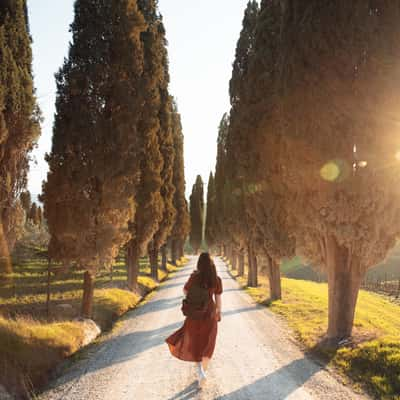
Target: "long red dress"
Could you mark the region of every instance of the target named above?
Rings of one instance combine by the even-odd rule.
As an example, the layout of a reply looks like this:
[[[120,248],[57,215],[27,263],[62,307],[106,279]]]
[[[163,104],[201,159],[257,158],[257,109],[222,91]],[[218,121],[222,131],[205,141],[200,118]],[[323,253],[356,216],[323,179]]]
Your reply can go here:
[[[217,327],[218,323],[215,311],[215,304],[213,300],[213,294],[218,295],[222,293],[222,281],[218,276],[216,288],[209,289],[210,301],[209,305],[211,310],[209,318],[201,320],[194,320],[187,317],[184,322],[183,326],[166,339],[166,343],[168,344],[171,354],[180,360],[194,362],[201,362],[203,357],[211,358],[215,348],[217,332]],[[188,290],[196,279],[197,274],[195,271],[190,277],[183,289]]]

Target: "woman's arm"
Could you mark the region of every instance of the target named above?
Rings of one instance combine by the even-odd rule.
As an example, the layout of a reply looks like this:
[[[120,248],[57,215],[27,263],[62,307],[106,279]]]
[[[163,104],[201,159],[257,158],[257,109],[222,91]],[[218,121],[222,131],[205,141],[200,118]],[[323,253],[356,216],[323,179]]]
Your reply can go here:
[[[221,319],[221,313],[222,305],[221,296],[220,294],[216,294],[215,296],[216,304],[216,316],[218,321],[222,320]]]

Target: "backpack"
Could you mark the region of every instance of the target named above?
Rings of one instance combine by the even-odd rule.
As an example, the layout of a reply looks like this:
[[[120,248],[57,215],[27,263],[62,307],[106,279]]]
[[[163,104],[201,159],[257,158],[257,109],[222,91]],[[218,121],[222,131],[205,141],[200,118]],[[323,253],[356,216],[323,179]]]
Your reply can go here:
[[[209,312],[209,307],[210,299],[209,290],[200,286],[195,282],[189,289],[185,299],[183,299],[181,308],[183,315],[192,319],[196,320],[207,319]]]

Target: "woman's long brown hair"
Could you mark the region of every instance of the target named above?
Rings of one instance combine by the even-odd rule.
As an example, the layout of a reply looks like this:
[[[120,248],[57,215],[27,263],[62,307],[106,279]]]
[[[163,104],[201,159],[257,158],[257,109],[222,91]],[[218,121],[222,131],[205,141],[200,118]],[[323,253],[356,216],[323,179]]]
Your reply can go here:
[[[201,253],[199,257],[197,265],[198,275],[199,282],[200,286],[207,288],[215,288],[217,284],[217,276],[215,264],[211,258],[209,253]]]

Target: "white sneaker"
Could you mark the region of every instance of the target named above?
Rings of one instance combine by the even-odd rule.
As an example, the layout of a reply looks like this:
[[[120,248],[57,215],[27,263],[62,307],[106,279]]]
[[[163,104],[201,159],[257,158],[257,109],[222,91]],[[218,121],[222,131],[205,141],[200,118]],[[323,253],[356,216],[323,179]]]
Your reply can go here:
[[[202,388],[206,382],[207,377],[205,372],[203,368],[201,363],[198,363],[198,384],[200,388]]]

